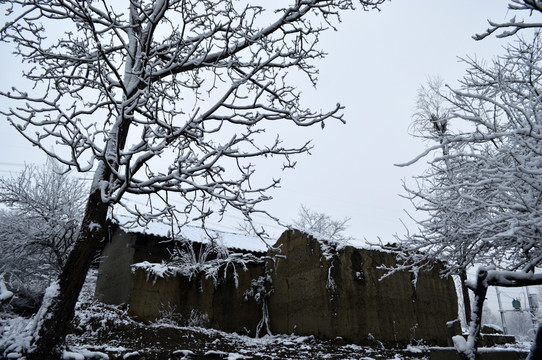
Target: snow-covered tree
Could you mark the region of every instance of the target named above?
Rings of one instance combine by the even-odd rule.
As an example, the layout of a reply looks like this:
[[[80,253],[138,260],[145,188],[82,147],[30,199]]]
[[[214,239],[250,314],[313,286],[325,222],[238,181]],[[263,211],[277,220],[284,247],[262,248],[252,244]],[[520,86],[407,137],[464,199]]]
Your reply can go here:
[[[300,208],[298,218],[293,221],[292,226],[297,229],[320,235],[327,240],[347,240],[353,238],[344,233],[348,227],[348,223],[351,219],[347,217],[342,219],[335,219],[326,214],[312,210],[304,205],[301,205]]]
[[[292,84],[296,76],[305,75],[310,83],[315,84],[317,72],[314,61],[326,55],[318,46],[319,35],[339,20],[340,12],[352,9],[355,3],[350,0],[319,0],[268,2],[263,6],[230,0],[159,0],[101,1],[57,0],[47,1],[13,0],[1,2],[7,23],[0,29],[0,40],[12,44],[16,53],[27,66],[24,75],[26,86],[0,92],[4,99],[1,113],[33,144],[64,164],[81,172],[95,172],[77,242],[56,284],[51,287],[40,324],[31,357],[40,358],[57,356],[92,257],[101,248],[111,207],[120,204],[142,219],[166,215],[176,216],[181,223],[210,216],[217,205],[219,215],[228,208],[238,209],[248,219],[260,202],[270,198],[264,193],[278,184],[277,179],[264,184],[254,178],[254,157],[282,157],[285,167],[293,167],[291,156],[309,151],[311,144],[285,145],[277,134],[296,126],[323,125],[324,121],[343,121],[340,104],[325,112],[312,110],[304,106],[301,95]],[[148,196],[148,209],[128,206],[127,194]],[[384,0],[359,1],[364,10],[376,9]],[[171,193],[184,200],[184,204],[177,214],[170,201]]]
[[[444,143],[445,138],[448,133],[448,126],[450,109],[445,97],[441,95],[445,88],[444,80],[440,78],[429,78],[425,86],[422,85],[418,91],[417,103],[412,125],[413,135],[431,143],[437,143],[441,145],[441,152],[444,158],[443,162],[439,163],[439,167],[434,168],[435,173],[431,175],[431,179],[427,182],[436,182],[441,186],[453,181],[455,167],[452,160],[447,158],[449,152],[448,145]],[[465,322],[469,323],[471,319],[471,301],[465,283],[467,278],[466,271],[467,265],[458,267],[460,268],[453,272],[460,277],[459,289],[461,294],[460,308],[464,311]],[[441,234],[442,238],[454,237],[456,233],[453,226],[448,226],[441,230],[446,231],[447,235]],[[464,259],[461,249],[458,249],[457,259]]]
[[[481,313],[488,286],[521,286],[542,283],[542,276],[533,272],[542,262],[541,224],[542,220],[542,100],[542,39],[538,33],[529,41],[518,39],[507,47],[506,52],[488,65],[472,59],[465,59],[468,69],[458,89],[440,89],[432,94],[445,102],[446,114],[440,122],[446,124],[446,132],[427,135],[437,141],[416,159],[432,154],[427,171],[417,178],[417,187],[405,187],[417,210],[426,213],[426,218],[418,222],[419,232],[409,235],[400,242],[405,267],[429,266],[435,261],[444,259],[446,268],[444,275],[462,274],[468,266],[481,265],[476,279],[467,282],[467,286],[474,292],[475,298],[472,314],[471,331],[467,344],[457,344],[465,357],[473,358],[475,343],[479,334]]]
[[[456,346],[463,358],[474,359],[484,300],[489,286],[517,287],[542,283],[542,276],[535,273],[535,268],[542,263],[542,244],[540,240],[542,185],[539,178],[542,173],[541,123],[542,89],[540,22],[532,19],[542,14],[542,2],[533,0],[511,0],[509,9],[532,17],[519,20],[515,16],[507,22],[499,23],[490,21],[490,27],[483,33],[473,37],[479,41],[495,33],[497,37],[507,38],[525,29],[537,30],[531,42],[519,38],[509,46],[504,54],[488,65],[470,58],[465,59],[468,69],[458,88],[446,90],[430,85],[429,101],[423,104],[428,111],[415,114],[425,116],[422,132],[427,138],[438,141],[408,164],[432,154],[427,172],[417,178],[417,187],[406,187],[407,193],[418,211],[426,213],[427,218],[418,222],[420,232],[407,235],[399,244],[403,258],[399,267],[417,269],[443,259],[447,264],[443,275],[463,274],[467,267],[480,264],[476,278],[464,282],[475,294],[468,338],[466,342],[463,337],[455,337]],[[539,358],[542,351],[542,326],[540,326],[529,359]],[[433,112],[435,103],[442,110],[440,115]]]
[[[76,239],[84,207],[86,187],[82,181],[65,173],[60,165],[50,160],[46,166],[26,165],[20,174],[0,179],[0,202],[5,208],[0,211],[0,274],[3,274],[7,284],[16,295],[11,304],[15,310],[25,313],[34,312],[49,282],[58,276]]]
[[[83,181],[65,174],[61,166],[51,160],[46,166],[26,165],[22,172],[12,177],[0,178],[0,203],[8,208],[0,212],[0,273],[6,272],[12,277],[22,273],[24,281],[30,280],[24,274],[59,274],[76,239],[77,233],[84,208],[86,187]]]

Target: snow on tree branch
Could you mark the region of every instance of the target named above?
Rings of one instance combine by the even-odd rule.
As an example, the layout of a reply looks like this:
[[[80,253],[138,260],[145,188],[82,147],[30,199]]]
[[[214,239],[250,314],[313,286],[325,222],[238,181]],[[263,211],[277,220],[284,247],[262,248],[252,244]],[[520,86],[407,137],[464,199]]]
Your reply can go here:
[[[472,36],[476,40],[481,40],[499,31],[501,32],[495,35],[500,38],[510,37],[517,34],[520,31],[526,29],[538,29],[542,27],[542,22],[527,22],[524,20],[517,20],[515,15],[509,21],[500,23],[487,20],[490,26],[485,32]],[[542,3],[537,0],[511,0],[508,9],[515,11],[527,11],[531,17],[534,15],[540,15],[542,12]]]
[[[542,245],[540,241],[542,217],[542,147],[541,97],[542,71],[542,42],[538,32],[529,40],[518,38],[506,47],[504,54],[488,64],[469,58],[462,59],[468,68],[458,88],[429,85],[430,92],[420,91],[421,100],[415,120],[423,123],[419,127],[421,136],[436,143],[409,163],[415,162],[424,157],[428,158],[428,170],[415,178],[415,184],[404,184],[406,196],[426,219],[417,220],[418,232],[398,238],[399,244],[386,246],[397,253],[398,265],[387,270],[393,271],[410,269],[416,271],[423,267],[431,267],[437,262],[444,261],[443,276],[458,275],[465,277],[467,268],[482,265],[476,277],[465,283],[475,294],[468,340],[454,338],[456,347],[465,359],[475,359],[482,311],[488,286],[514,287],[541,284],[542,276],[533,272],[542,264]],[[539,6],[538,2],[520,1],[535,6]],[[444,110],[439,117],[435,105]]]
[[[492,265],[505,270],[531,270],[541,261],[542,249],[539,244],[542,188],[540,181],[542,170],[539,145],[542,132],[539,116],[540,110],[540,89],[542,50],[540,40],[537,35],[531,42],[519,39],[507,49],[506,53],[487,67],[471,59],[464,60],[470,67],[460,89],[442,89],[434,95],[445,101],[448,108],[447,131],[439,135],[425,133],[441,145],[430,146],[427,152],[435,155],[429,161],[430,168],[418,177],[415,186],[404,184],[408,195],[417,209],[427,214],[427,219],[419,221],[420,233],[411,235],[406,241],[409,249],[405,259],[415,263],[424,263],[429,258],[438,258],[447,260],[447,274],[457,274],[460,270],[477,263]]]
[[[42,3],[20,0],[3,4],[10,20],[0,30],[1,40],[15,44],[15,52],[27,65],[24,76],[34,84],[34,89],[0,91],[0,95],[9,100],[10,107],[0,111],[24,137],[62,163],[83,172],[95,170],[97,161],[104,160],[111,174],[102,192],[103,199],[110,203],[119,203],[125,193],[150,194],[160,190],[177,192],[192,200],[188,194],[217,198],[235,208],[249,207],[266,198],[259,195],[268,188],[276,186],[276,182],[257,188],[247,187],[255,167],[245,159],[264,156],[284,157],[286,168],[294,164],[287,157],[309,151],[311,145],[287,146],[281,140],[264,134],[268,129],[259,123],[285,121],[300,126],[309,126],[335,120],[344,121],[340,104],[326,112],[316,112],[302,105],[301,95],[289,82],[289,71],[304,73],[312,84],[316,84],[318,72],[313,62],[326,54],[318,46],[319,34],[335,22],[340,21],[339,12],[353,8],[352,1],[301,1],[266,12],[262,7],[225,0],[209,1],[130,1],[128,12],[121,5],[96,2],[67,1]],[[364,9],[377,8],[384,0],[360,2]],[[63,31],[49,31],[53,23]]]

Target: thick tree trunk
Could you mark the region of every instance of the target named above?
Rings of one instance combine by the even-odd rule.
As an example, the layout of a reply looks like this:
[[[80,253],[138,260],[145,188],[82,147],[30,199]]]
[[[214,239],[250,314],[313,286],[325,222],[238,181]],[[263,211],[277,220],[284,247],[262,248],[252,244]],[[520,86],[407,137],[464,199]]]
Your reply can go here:
[[[61,351],[67,334],[68,328],[73,317],[76,303],[92,261],[96,254],[104,244],[104,228],[106,223],[108,206],[102,202],[99,188],[94,190],[89,197],[77,242],[72,250],[58,279],[59,293],[52,298],[48,307],[38,313],[43,315],[39,321],[38,336],[35,340],[33,348],[27,358],[32,360],[43,359],[56,359],[61,357]],[[42,306],[47,306],[46,302]]]

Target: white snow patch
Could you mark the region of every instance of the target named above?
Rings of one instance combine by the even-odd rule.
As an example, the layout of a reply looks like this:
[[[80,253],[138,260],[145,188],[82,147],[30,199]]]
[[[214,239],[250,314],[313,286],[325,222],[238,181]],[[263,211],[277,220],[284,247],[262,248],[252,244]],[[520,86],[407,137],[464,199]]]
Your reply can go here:
[[[508,348],[500,346],[498,347],[480,347],[476,350],[478,354],[489,353],[503,353],[507,352],[512,353],[517,353],[519,349],[512,348]],[[526,352],[528,352],[527,348],[523,350]]]
[[[325,235],[313,231],[303,230],[298,230],[303,232],[312,237],[320,243],[322,247],[330,247],[337,251],[341,250],[348,246],[353,247],[359,249],[369,250],[386,251],[376,245],[368,244],[365,240],[360,240],[351,238],[343,239],[327,239]]]
[[[101,360],[99,359],[107,360],[109,359],[109,355],[99,351],[91,351],[87,349],[83,348],[71,348],[71,351],[69,351],[65,350],[63,354],[69,353],[71,357],[72,356],[83,356],[83,359],[90,359]],[[63,355],[65,359],[65,357],[67,355]],[[73,358],[68,358],[71,359]]]
[[[137,351],[133,351],[135,352],[130,352],[123,355],[123,359],[126,359],[133,356],[138,356],[141,354]]]
[[[163,278],[166,276],[173,275],[175,272],[173,268],[163,263],[151,263],[147,261],[142,261],[144,262],[133,264],[132,267],[133,270],[140,269],[144,270],[147,273],[157,277]]]
[[[237,353],[229,353],[227,359],[230,360],[238,360],[245,359],[249,359],[252,357],[248,357]]]
[[[134,218],[116,215],[121,223],[119,225],[122,230],[129,233],[135,233],[151,235],[167,238],[172,238],[172,229],[174,234],[174,239],[187,239],[194,242],[201,243],[211,243],[209,236],[216,239],[219,238],[225,247],[258,252],[265,252],[269,249],[266,243],[270,240],[264,238],[265,242],[259,237],[250,235],[218,231],[210,229],[205,230],[200,227],[189,225],[185,225],[180,228],[176,226],[172,227],[171,223],[164,222],[154,219],[143,225],[136,222]]]
[[[356,351],[361,352],[363,348],[361,346],[354,344],[349,344],[342,346],[342,348],[348,350],[352,351]]]
[[[78,353],[67,351],[66,350],[63,352],[62,359],[65,360],[85,360],[85,356],[82,355]]]
[[[32,323],[33,336],[37,339],[40,328],[44,321],[46,316],[50,316],[49,309],[52,304],[54,298],[59,294],[60,288],[58,281],[55,281],[46,289],[43,297],[42,304],[38,312],[34,317]]]
[[[313,340],[316,338],[312,335],[308,335],[310,336],[300,336],[296,338],[293,339],[294,342],[300,344],[298,343],[302,343]]]
[[[4,282],[4,280],[3,276],[4,275],[0,276],[0,302],[3,302],[8,300],[12,298],[14,294],[10,291],[7,288]]]
[[[87,349],[81,348],[83,349],[72,349],[74,353],[80,354],[81,355],[86,359],[94,359],[98,360],[101,359],[106,360],[110,359],[108,355],[102,352],[95,351],[91,351]]]
[[[190,350],[176,350],[174,351],[173,351],[172,355],[181,355],[185,357],[187,356],[194,355],[194,352]]]
[[[452,340],[454,344],[455,349],[460,353],[464,354],[470,358],[474,358],[473,349],[467,342],[464,337],[460,335],[452,336]]]
[[[412,353],[422,353],[425,351],[422,348],[415,346],[409,344],[408,346],[407,344],[406,350]]]
[[[103,348],[104,351],[111,352],[122,352],[126,351],[126,348],[123,346],[107,346]]]

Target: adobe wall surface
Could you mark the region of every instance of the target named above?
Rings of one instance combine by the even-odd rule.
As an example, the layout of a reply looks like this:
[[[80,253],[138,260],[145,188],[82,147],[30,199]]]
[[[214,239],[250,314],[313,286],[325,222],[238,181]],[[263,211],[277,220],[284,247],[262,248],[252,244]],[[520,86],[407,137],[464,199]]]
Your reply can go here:
[[[95,298],[98,300],[108,304],[119,304],[128,302],[131,290],[131,264],[133,264],[133,260],[135,249],[136,236],[132,234],[128,234],[122,231],[116,231],[111,240],[104,248],[100,257],[100,261],[95,291]]]
[[[270,323],[273,332],[282,333],[314,334],[330,338],[340,336],[351,341],[370,344],[373,338],[388,344],[407,344],[413,339],[423,339],[428,343],[445,345],[447,336],[445,323],[457,317],[457,299],[453,281],[439,278],[438,270],[420,273],[415,287],[410,273],[397,273],[379,281],[385,271],[377,268],[383,264],[390,266],[396,263],[394,255],[386,252],[345,247],[333,256],[323,254],[319,242],[299,231],[286,231],[276,243],[282,245],[283,253],[287,254],[287,258],[276,263],[272,275],[274,292],[269,300]]]
[[[191,277],[186,275],[178,274],[172,276],[156,277],[142,269],[134,270],[132,278],[132,290],[129,303],[129,314],[138,320],[151,323],[161,316],[161,312],[172,310],[181,315],[183,321],[187,322],[193,313],[206,316],[204,325],[228,332],[235,332],[255,336],[255,330],[261,318],[261,308],[252,296],[245,296],[246,292],[251,290],[251,281],[264,275],[265,264],[260,263],[249,263],[244,266],[233,264],[224,265],[218,270],[216,278],[206,277],[204,273],[195,274]]]
[[[96,286],[95,291],[95,298],[105,303],[116,305],[129,302],[132,289],[131,280],[132,276],[131,271],[131,265],[142,261],[157,262],[159,263],[169,257],[172,243],[162,238],[154,236],[145,236],[141,234],[133,233],[129,233],[117,228],[101,253]]]

